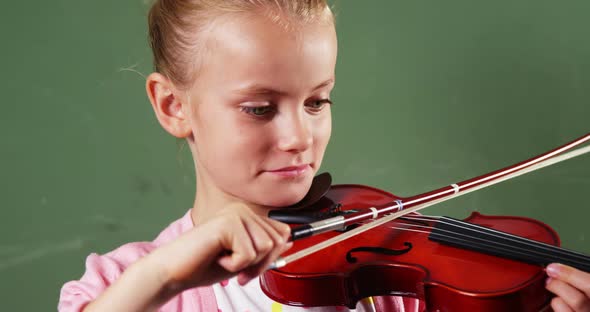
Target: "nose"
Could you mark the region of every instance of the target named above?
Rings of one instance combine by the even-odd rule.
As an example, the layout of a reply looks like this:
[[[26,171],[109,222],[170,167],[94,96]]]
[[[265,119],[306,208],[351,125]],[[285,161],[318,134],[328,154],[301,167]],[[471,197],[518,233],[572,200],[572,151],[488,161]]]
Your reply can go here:
[[[292,114],[291,116],[278,125],[279,140],[278,147],[281,151],[292,152],[301,152],[307,150],[313,143],[313,133],[310,120],[301,114]]]

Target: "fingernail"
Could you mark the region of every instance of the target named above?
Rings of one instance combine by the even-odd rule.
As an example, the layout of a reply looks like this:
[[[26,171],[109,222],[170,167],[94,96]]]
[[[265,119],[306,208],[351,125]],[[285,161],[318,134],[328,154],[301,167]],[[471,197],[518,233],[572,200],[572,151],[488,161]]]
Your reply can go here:
[[[239,273],[238,276],[237,280],[238,284],[242,286],[246,284],[248,282],[248,278],[245,273],[241,272],[243,273]]]
[[[546,269],[547,275],[554,278],[559,276],[559,265],[554,263],[551,264],[546,267]]]
[[[546,285],[548,285],[552,280],[552,278],[550,277],[546,279]]]
[[[244,277],[242,278],[238,278],[238,283],[241,287],[242,286],[246,285],[249,281],[251,279]]]

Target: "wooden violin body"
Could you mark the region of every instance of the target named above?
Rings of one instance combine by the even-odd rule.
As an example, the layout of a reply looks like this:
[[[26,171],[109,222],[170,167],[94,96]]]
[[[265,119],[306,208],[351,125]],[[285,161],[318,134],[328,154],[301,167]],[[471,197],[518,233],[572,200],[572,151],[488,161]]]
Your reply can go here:
[[[406,296],[424,300],[428,311],[538,311],[548,303],[551,296],[544,286],[546,277],[542,266],[530,264],[442,244],[429,240],[429,231],[419,232],[402,230],[409,222],[420,225],[421,221],[410,221],[398,219],[373,229],[278,269],[266,271],[261,277],[262,290],[272,299],[285,304],[299,306],[345,306],[354,308],[358,300],[371,296]],[[325,206],[314,208],[350,210],[385,205],[399,198],[382,190],[358,185],[337,185],[332,187],[326,195],[314,205]],[[529,218],[501,216],[485,216],[474,212],[465,221],[556,246],[560,244],[557,233],[544,223]],[[287,254],[312,246],[339,233],[332,231],[298,241]]]

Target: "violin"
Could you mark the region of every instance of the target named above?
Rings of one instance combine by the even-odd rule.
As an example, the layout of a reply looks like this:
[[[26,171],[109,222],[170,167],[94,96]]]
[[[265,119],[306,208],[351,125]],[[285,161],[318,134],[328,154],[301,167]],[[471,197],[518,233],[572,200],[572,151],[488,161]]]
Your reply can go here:
[[[420,209],[555,163],[589,152],[590,146],[566,152],[590,140],[590,133],[580,138],[546,153],[503,169],[416,196],[403,198],[372,187],[352,184],[331,185],[331,178],[326,174],[316,177],[309,194],[300,203],[292,207],[270,212],[269,217],[292,224],[292,240],[296,240],[294,246],[260,277],[262,291],[272,299],[285,304],[299,306],[346,306],[354,309],[359,299],[378,296],[399,296],[416,298],[424,301],[427,311],[539,311],[548,305],[552,296],[545,288],[544,266],[555,261],[572,266],[584,271],[590,271],[590,257],[581,253],[561,248],[558,234],[547,224],[530,218],[514,216],[488,216],[475,212],[463,220],[446,217],[433,217],[416,213]]]

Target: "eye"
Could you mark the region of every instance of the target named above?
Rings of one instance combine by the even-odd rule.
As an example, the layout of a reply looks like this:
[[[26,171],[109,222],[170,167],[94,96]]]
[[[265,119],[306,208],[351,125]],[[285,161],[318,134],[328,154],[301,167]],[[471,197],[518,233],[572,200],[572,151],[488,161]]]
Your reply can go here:
[[[260,117],[263,116],[267,115],[273,111],[273,107],[271,106],[259,106],[251,107],[247,106],[243,106],[239,108],[241,111],[251,115]]]
[[[316,113],[319,112],[324,109],[327,104],[332,104],[332,101],[328,99],[322,99],[318,100],[314,100],[307,103],[305,105],[309,111]]]

